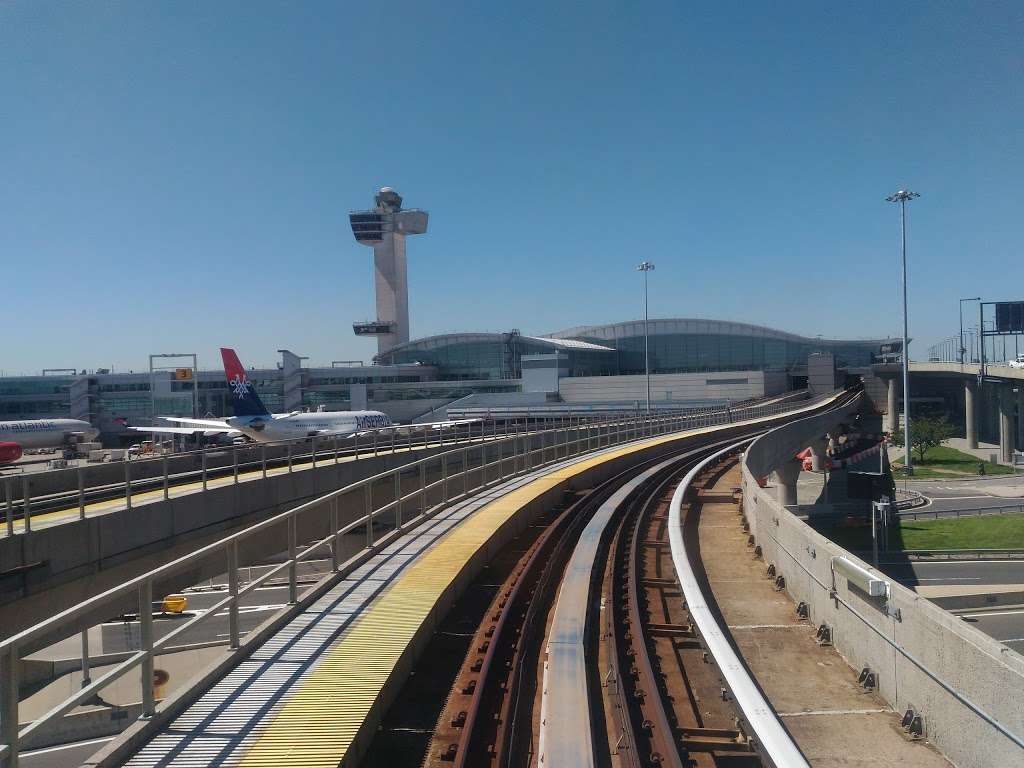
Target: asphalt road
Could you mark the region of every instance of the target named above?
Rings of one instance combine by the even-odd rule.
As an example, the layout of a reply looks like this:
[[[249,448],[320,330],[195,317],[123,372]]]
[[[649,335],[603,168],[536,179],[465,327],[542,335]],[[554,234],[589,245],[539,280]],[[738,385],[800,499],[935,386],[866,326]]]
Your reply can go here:
[[[1003,643],[1018,653],[1024,653],[1024,607],[1008,607],[989,611],[976,611],[956,612],[964,621],[970,623],[976,628]]]
[[[19,765],[23,768],[72,768],[80,765],[114,737],[110,737],[56,746],[43,749],[26,751],[19,756]]]
[[[984,509],[1024,510],[1024,476],[1019,475],[997,476],[983,479],[962,481],[950,480],[917,481],[906,484],[907,488],[921,493],[930,500],[926,507],[913,511],[919,514],[921,518],[955,516],[957,512]],[[897,482],[899,488],[904,484]]]
[[[1024,584],[1024,560],[931,561],[897,562],[890,560],[882,560],[879,567],[887,574],[906,586],[943,585],[958,585],[977,586],[989,584],[993,585]]]
[[[288,593],[287,585],[258,588],[244,598],[239,609],[239,628],[243,635],[254,628],[287,603]],[[188,599],[188,610],[181,614],[167,617],[154,616],[154,637],[158,639],[226,597],[226,589],[217,589],[212,591],[186,592]],[[135,620],[106,622],[102,626],[102,646],[104,654],[139,649],[139,622]],[[176,645],[222,641],[228,637],[228,611],[224,608],[215,615],[186,632],[184,636],[171,642]]]

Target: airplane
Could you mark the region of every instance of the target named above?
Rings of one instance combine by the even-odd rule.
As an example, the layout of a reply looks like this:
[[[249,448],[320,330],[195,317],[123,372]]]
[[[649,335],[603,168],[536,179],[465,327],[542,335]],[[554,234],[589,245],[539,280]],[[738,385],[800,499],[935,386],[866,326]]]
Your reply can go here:
[[[201,419],[177,417],[159,417],[164,420],[181,426],[128,427],[133,431],[162,434],[244,435],[258,442],[269,442],[329,435],[347,437],[365,434],[372,430],[391,429],[402,432],[417,429],[445,429],[482,420],[478,418],[425,423],[402,426],[394,424],[386,414],[378,411],[297,412],[273,414],[265,407],[233,349],[221,348],[225,374],[233,396],[234,416],[223,419]]]
[[[18,460],[26,449],[51,448],[59,448],[72,442],[87,442],[95,440],[100,431],[87,422],[74,419],[48,419],[44,420],[0,421],[0,464],[7,464]]]

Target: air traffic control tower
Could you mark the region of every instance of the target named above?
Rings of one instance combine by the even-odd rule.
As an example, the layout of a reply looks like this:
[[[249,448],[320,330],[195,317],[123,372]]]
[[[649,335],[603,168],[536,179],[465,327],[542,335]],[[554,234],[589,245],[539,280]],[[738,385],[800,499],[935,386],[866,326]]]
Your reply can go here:
[[[372,210],[350,212],[350,221],[354,236],[358,243],[374,247],[376,303],[376,317],[373,321],[352,323],[356,336],[377,336],[379,354],[410,339],[405,241],[408,234],[424,234],[427,230],[428,212],[416,209],[402,209],[402,197],[390,187],[382,187],[375,196],[376,208]]]

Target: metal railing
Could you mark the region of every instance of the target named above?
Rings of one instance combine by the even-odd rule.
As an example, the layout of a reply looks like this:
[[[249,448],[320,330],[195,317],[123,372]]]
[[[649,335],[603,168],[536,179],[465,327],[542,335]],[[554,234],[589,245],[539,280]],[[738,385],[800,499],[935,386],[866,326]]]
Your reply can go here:
[[[299,563],[318,554],[329,553],[332,573],[347,573],[375,552],[440,509],[495,484],[571,458],[613,446],[675,432],[772,416],[810,404],[806,401],[685,414],[654,413],[633,418],[566,419],[562,429],[532,430],[525,427],[487,441],[465,442],[453,450],[438,453],[358,481],[255,524],[110,589],[0,642],[0,763],[7,768],[17,767],[19,751],[45,726],[74,709],[135,668],[139,668],[143,719],[155,713],[153,682],[154,657],[190,629],[222,611],[228,611],[228,646],[236,651],[242,646],[239,625],[240,600],[269,580],[286,572],[290,606],[299,602],[297,572]],[[22,729],[18,723],[20,649],[78,626],[105,606],[115,606],[137,596],[141,648]],[[222,562],[227,574],[228,595],[155,640],[153,625],[154,586],[210,560]],[[247,540],[276,528],[284,528],[288,558],[242,586],[239,582],[239,546]],[[346,562],[341,561],[343,538],[365,528],[365,546]],[[322,535],[305,542],[299,542],[299,521],[307,528],[316,525]],[[390,527],[381,537],[375,536],[375,526]]]
[[[499,421],[471,423],[446,434],[447,430],[415,424],[365,430],[352,436],[323,435],[290,440],[239,445],[205,447],[198,450],[91,465],[2,477],[3,501],[7,536],[31,532],[33,516],[54,511],[78,511],[79,520],[86,518],[89,504],[122,501],[131,510],[137,494],[161,490],[164,501],[172,496],[175,485],[190,482],[201,483],[205,492],[212,481],[232,477],[234,483],[245,482],[247,474],[263,478],[281,468],[289,472],[348,457],[353,459],[421,448],[439,448],[505,437],[529,427],[536,430],[562,429],[592,421],[629,418],[620,412],[555,416],[544,414],[517,414]],[[736,414],[784,400],[777,397],[733,408],[722,407],[660,411],[651,415],[663,418],[692,417],[695,422],[706,422],[722,414]],[[58,490],[34,495],[31,488],[43,481]],[[23,521],[19,531],[14,521]]]

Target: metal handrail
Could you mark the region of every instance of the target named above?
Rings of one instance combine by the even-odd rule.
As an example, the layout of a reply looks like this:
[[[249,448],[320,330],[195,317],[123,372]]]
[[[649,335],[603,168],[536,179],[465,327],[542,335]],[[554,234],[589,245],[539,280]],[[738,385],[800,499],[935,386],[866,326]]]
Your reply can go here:
[[[48,478],[64,474],[75,479],[77,490],[58,491],[34,499],[31,493],[32,474],[21,474],[21,497],[14,499],[14,476],[3,477],[7,535],[12,536],[30,532],[33,515],[53,511],[45,508],[36,513],[32,508],[65,499],[69,510],[77,503],[79,520],[86,518],[86,506],[93,501],[111,501],[123,496],[127,510],[132,510],[134,493],[162,488],[164,500],[170,499],[171,478],[180,481],[192,478],[201,480],[205,492],[209,478],[232,474],[235,483],[239,483],[239,473],[261,468],[263,477],[267,477],[268,465],[286,465],[290,474],[297,460],[316,468],[319,456],[337,463],[340,455],[360,456],[360,434],[372,434],[372,440],[364,443],[366,454],[375,456],[421,445],[426,449],[435,443],[430,434],[434,425],[410,424],[363,430],[353,437],[332,435],[315,436],[237,446],[216,446],[173,454],[174,458],[199,456],[200,468],[171,472],[169,455],[125,459],[105,466],[123,464],[123,481],[90,485],[85,481],[91,466],[85,465],[46,472]],[[554,429],[562,428],[566,422],[624,418],[620,413],[584,413],[558,417],[545,414],[531,417],[530,413],[503,421],[507,437],[513,426],[518,428],[520,417],[527,423],[542,421],[541,432],[551,423]],[[668,410],[655,412],[659,418],[705,417],[709,414],[730,412],[729,405],[710,408]],[[494,428],[488,436],[483,421],[479,433],[474,435],[473,423],[467,425],[466,434],[454,434],[448,443],[455,445],[497,438],[503,434]],[[150,466],[158,462],[161,472],[145,477],[132,477],[133,468]],[[208,458],[231,450],[232,462],[210,468]],[[287,450],[285,455],[267,458],[267,450],[283,447]],[[760,405],[786,401],[790,396],[765,398]],[[730,410],[735,414],[760,404],[754,401]],[[438,448],[446,445],[444,429],[439,429],[436,441]],[[22,531],[15,531],[15,509],[24,523]],[[293,448],[311,443],[310,450],[296,455]],[[398,439],[399,433],[420,431],[424,433],[419,437],[409,434]],[[328,450],[317,451],[318,440],[326,444]],[[248,454],[253,459],[239,461],[240,453]],[[389,435],[390,442],[382,442],[381,437]]]
[[[748,419],[774,415],[808,403],[773,403],[685,414],[654,413],[628,418],[611,415],[560,420],[567,426],[548,430],[516,432],[485,442],[467,442],[452,450],[428,456],[360,480],[254,524],[116,586],[0,642],[0,757],[7,768],[16,768],[20,743],[134,668],[141,665],[142,718],[151,717],[155,711],[152,683],[153,661],[159,648],[226,607],[229,611],[229,644],[232,649],[240,648],[239,599],[285,569],[289,575],[289,604],[297,603],[297,564],[325,546],[332,550],[332,573],[349,572],[367,552],[376,551],[406,530],[406,526],[418,524],[452,501],[463,499],[490,485],[585,453],[682,430],[737,422],[737,416]],[[19,648],[51,635],[96,611],[97,606],[119,600],[138,591],[141,649],[19,731],[18,716],[18,676]],[[153,640],[153,584],[213,555],[226,555],[229,594],[213,608],[195,616],[158,640]],[[287,526],[289,555],[286,560],[239,589],[238,544],[249,537],[283,523]],[[303,513],[328,508],[331,533],[298,553],[297,520]],[[344,564],[338,562],[341,537],[365,525],[367,530],[367,547]],[[342,525],[339,520],[341,497],[363,490],[366,513]],[[373,507],[373,487],[391,477],[397,496],[379,507]],[[396,526],[377,541],[373,531],[374,518],[393,509]],[[406,495],[402,491],[402,476],[416,469],[420,486]],[[403,504],[417,499],[420,513],[405,522],[400,518]],[[441,478],[428,482],[426,471],[430,463],[440,469]],[[449,459],[459,456],[461,472],[449,475]],[[441,487],[441,498],[433,507],[428,506],[430,492]],[[462,478],[462,492],[451,494],[452,481]],[[477,484],[470,485],[470,475],[477,474]],[[497,459],[487,459],[497,448]],[[478,463],[471,466],[474,452]],[[511,472],[504,471],[511,460]]]
[[[201,468],[174,472],[170,468],[169,455],[130,459],[103,465],[107,467],[120,463],[124,468],[122,481],[89,485],[85,480],[91,466],[85,465],[46,472],[48,477],[64,474],[76,480],[77,490],[60,491],[33,499],[30,487],[33,476],[29,474],[20,475],[21,495],[16,500],[13,491],[16,477],[2,477],[6,505],[8,535],[14,535],[14,512],[16,508],[25,526],[22,532],[30,532],[33,508],[57,498],[66,499],[70,506],[77,502],[80,518],[84,518],[89,496],[104,496],[119,489],[129,510],[132,506],[132,493],[163,487],[164,499],[169,498],[172,477],[179,481],[192,477],[202,480],[205,491],[208,478],[233,474],[236,483],[240,473],[261,467],[265,478],[269,465],[285,465],[291,473],[297,460],[315,467],[319,457],[336,460],[342,455],[351,455],[358,460],[361,446],[367,455],[375,456],[417,446],[428,448],[434,444],[442,448],[447,444],[455,445],[507,436],[522,417],[512,420],[504,419],[505,433],[493,428],[489,435],[481,422],[480,434],[476,434],[472,424],[468,425],[465,434],[456,434],[447,440],[443,428],[434,440],[430,434],[436,427],[429,425],[400,425],[362,430],[360,434],[372,434],[372,440],[361,444],[359,434],[353,437],[329,435],[298,438],[238,446],[216,446],[173,454],[173,458],[199,457]],[[584,417],[558,417],[544,416],[532,418],[528,414],[523,420],[527,423],[541,421],[543,431],[550,424],[563,424],[572,419],[582,421]],[[132,479],[132,468],[150,465],[160,462],[160,473]],[[232,453],[232,461],[215,467],[208,467],[208,457],[228,452]],[[286,448],[286,455],[267,458],[267,449]],[[294,447],[311,443],[310,450],[295,454]],[[397,436],[406,431],[423,431],[422,436]],[[259,455],[250,460],[239,461],[240,453]],[[686,411],[666,411],[665,418],[677,415]],[[318,442],[326,443],[327,450],[317,451]],[[101,498],[97,501],[108,501],[112,498]],[[380,439],[391,436],[390,442]]]

